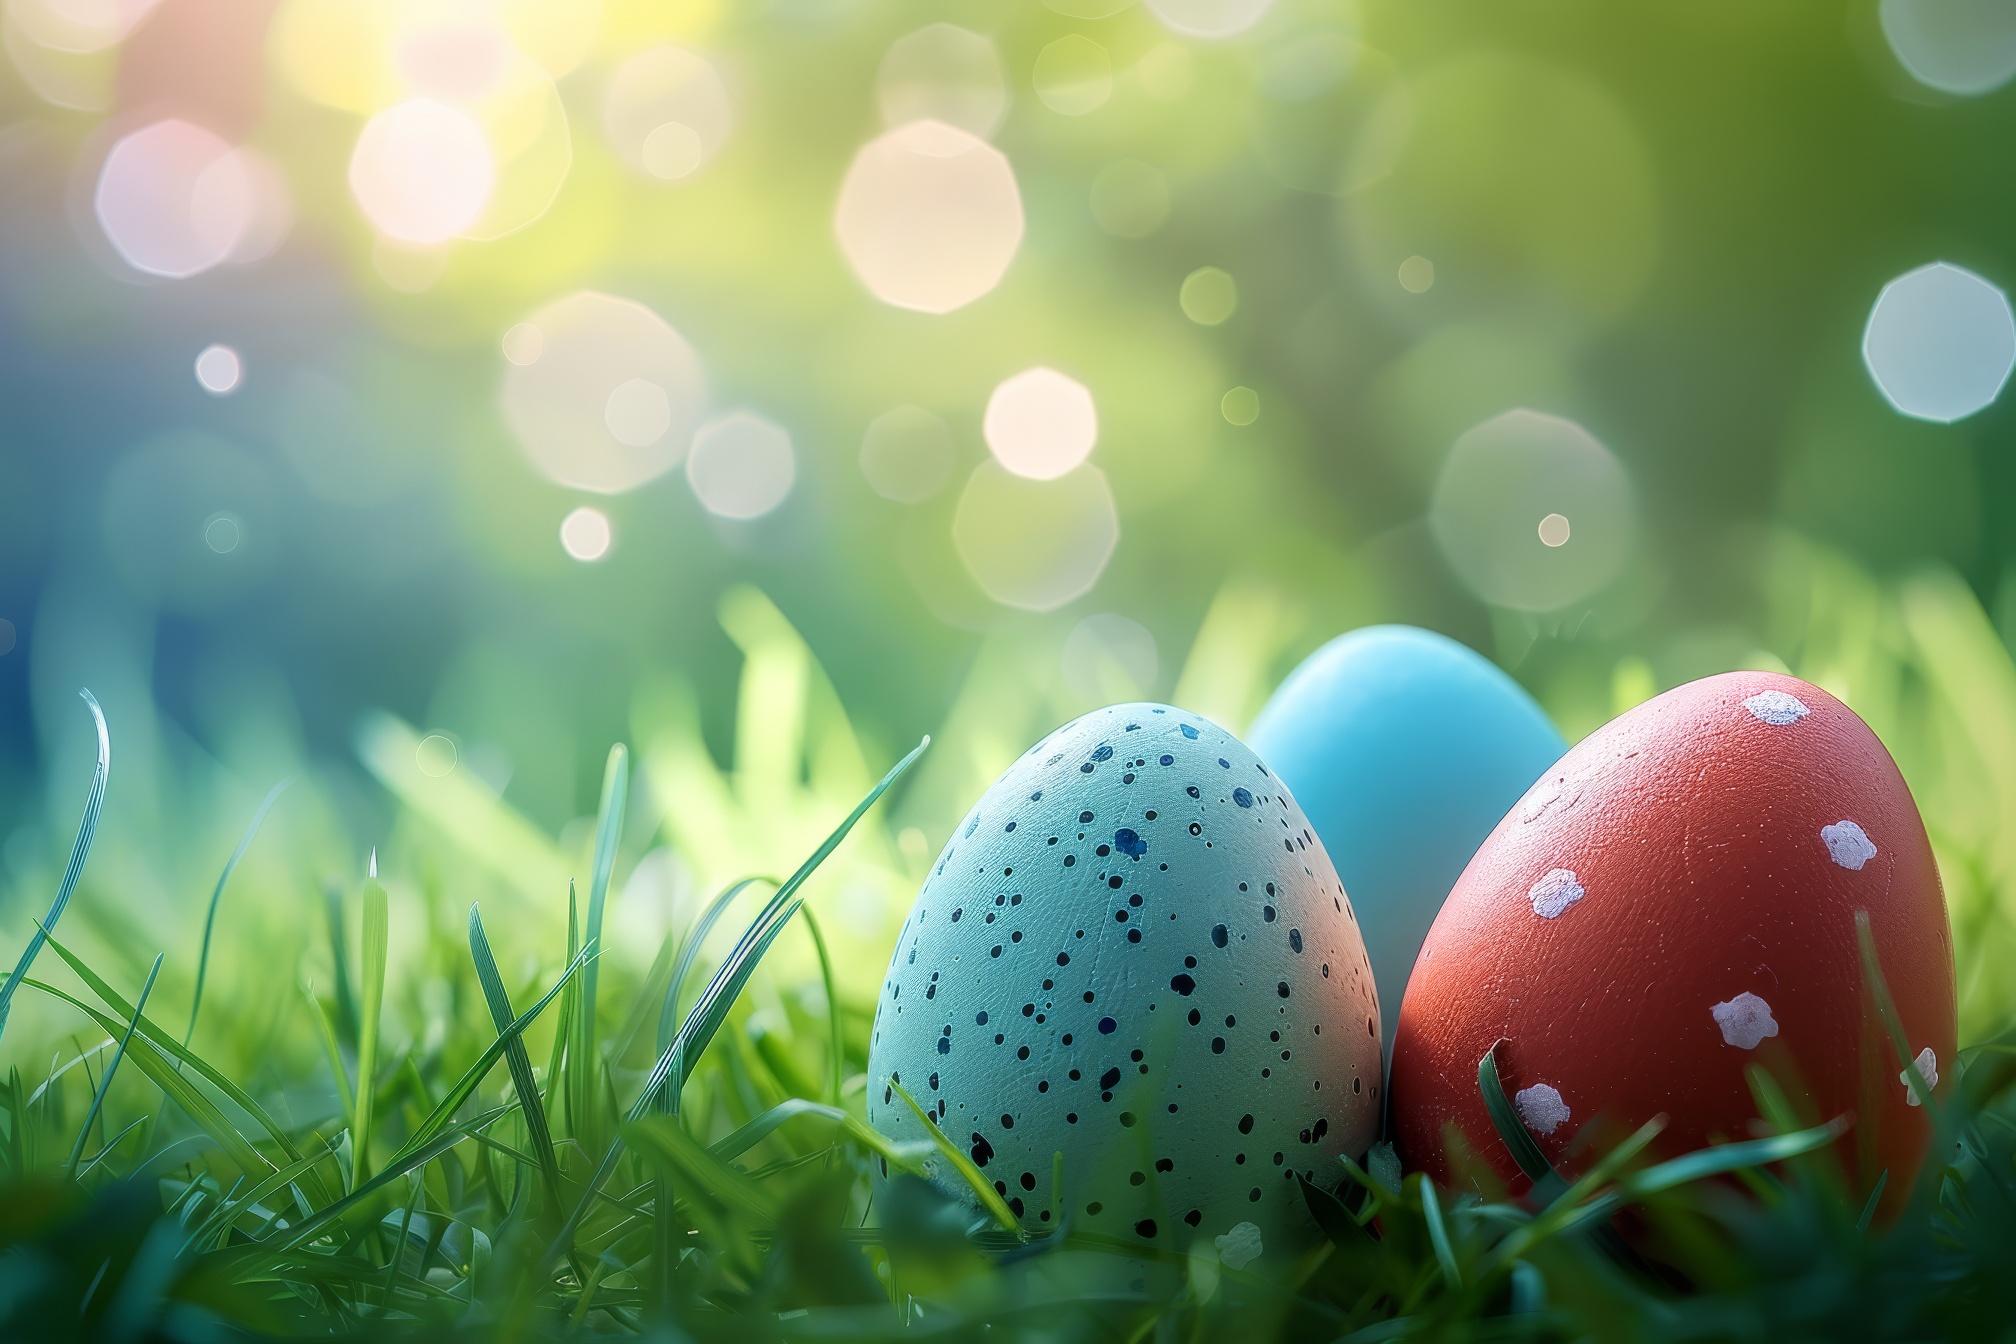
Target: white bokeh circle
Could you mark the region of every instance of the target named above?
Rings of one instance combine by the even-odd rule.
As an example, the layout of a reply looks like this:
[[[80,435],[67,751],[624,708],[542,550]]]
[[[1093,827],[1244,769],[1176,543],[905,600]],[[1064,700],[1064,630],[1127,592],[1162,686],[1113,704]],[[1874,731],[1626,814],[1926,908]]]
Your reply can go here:
[[[630,168],[661,181],[675,181],[691,176],[718,154],[733,128],[732,108],[727,86],[716,66],[704,56],[679,46],[665,45],[636,54],[616,68],[603,101],[603,126],[613,148]]]
[[[1098,428],[1096,405],[1086,386],[1053,369],[1038,366],[1014,375],[998,385],[989,398],[983,421],[983,435],[993,456],[1009,471],[1032,480],[1050,480],[1065,475],[1084,462],[1097,442]]]
[[[1218,39],[1234,36],[1253,28],[1272,8],[1274,0],[1145,0],[1148,9],[1169,29],[1185,36]]]
[[[1089,464],[1054,480],[1038,481],[1015,475],[990,457],[976,466],[961,495],[953,521],[953,542],[972,576],[987,596],[1004,605],[1037,612],[1055,610],[1092,590],[1111,558],[1119,540],[1117,509],[1105,474]]]
[[[94,194],[94,211],[106,238],[124,261],[140,272],[170,278],[189,278],[230,259],[258,220],[261,207],[260,183],[246,155],[209,130],[185,120],[170,117],[125,135],[111,148],[100,170]]]
[[[685,467],[689,483],[704,508],[717,517],[734,520],[751,520],[772,512],[788,497],[796,478],[795,454],[789,435],[783,428],[753,413],[739,410],[709,422],[696,433]]]
[[[501,402],[508,425],[531,461],[548,479],[571,488],[607,494],[621,493],[658,476],[680,463],[707,408],[708,390],[698,356],[684,338],[657,314],[638,302],[585,290],[542,307],[511,328]]]
[[[836,208],[834,227],[843,254],[871,295],[893,306],[936,314],[951,312],[987,294],[998,284],[1019,247],[1024,231],[1023,205],[1013,170],[1004,154],[971,132],[941,121],[925,120],[902,125],[862,147],[849,169]]]
[[[1444,462],[1432,496],[1429,521],[1438,548],[1468,589],[1490,605],[1532,612],[1554,611],[1590,596],[1616,578],[1630,557],[1636,534],[1635,502],[1629,479],[1617,458],[1581,425],[1561,417],[1519,408],[1489,419],[1460,435]]]
[[[878,108],[887,127],[924,119],[936,119],[987,139],[998,128],[1008,104],[1007,76],[998,50],[989,38],[949,23],[933,23],[894,41],[878,68],[876,91]]]
[[[378,234],[398,242],[426,246],[443,244],[470,229],[483,217],[496,183],[496,165],[491,146],[478,122],[457,108],[430,98],[414,98],[375,114],[361,132],[349,164],[349,184],[359,207]]]
[[[1906,273],[1884,286],[1871,310],[1862,344],[1864,361],[1879,390],[1895,409],[1912,418],[1945,423],[1968,417],[1995,401],[2016,363],[2016,324],[2005,292],[1979,275],[1945,262],[1935,262]]]
[[[2003,0],[1881,0],[1878,12],[1881,29],[1898,61],[1913,78],[1929,87],[1958,96],[1976,96],[1993,91],[2016,77],[2016,7]]]

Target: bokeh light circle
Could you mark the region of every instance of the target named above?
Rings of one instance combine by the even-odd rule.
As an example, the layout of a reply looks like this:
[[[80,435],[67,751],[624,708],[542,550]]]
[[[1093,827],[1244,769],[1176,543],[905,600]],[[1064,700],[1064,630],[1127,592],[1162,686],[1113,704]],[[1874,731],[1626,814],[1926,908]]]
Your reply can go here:
[[[1040,365],[1003,380],[991,393],[984,415],[983,434],[993,456],[1007,471],[1032,480],[1051,481],[1074,470],[1089,456],[1098,438],[1098,417],[1092,394],[1084,385],[1055,370]]]
[[[613,530],[608,516],[595,508],[583,506],[572,510],[562,521],[559,532],[562,547],[570,557],[587,564],[602,559],[610,549],[613,539]]]
[[[95,213],[108,241],[124,260],[138,271],[170,278],[187,278],[229,260],[255,222],[260,208],[260,192],[244,156],[215,133],[186,120],[173,118],[153,123],[118,140],[101,166],[94,196]]]
[[[645,449],[658,442],[672,426],[672,409],[669,397],[660,384],[641,378],[630,378],[611,391],[604,405],[604,421],[614,439],[628,447]]]
[[[1170,30],[1186,36],[1209,38],[1227,38],[1251,29],[1269,12],[1275,0],[1146,0],[1147,8]]]
[[[408,244],[431,245],[444,243],[472,228],[483,216],[496,182],[496,163],[482,127],[465,112],[433,99],[416,97],[374,115],[359,136],[349,165],[349,181],[354,198],[369,222],[381,235]]]
[[[789,494],[796,478],[795,456],[789,434],[779,426],[755,414],[737,411],[710,422],[696,433],[686,464],[687,478],[697,498],[710,514],[732,520],[750,520],[772,512]]]
[[[455,742],[448,736],[438,733],[430,733],[417,744],[415,750],[416,767],[425,775],[435,778],[445,777],[453,772],[458,764],[459,754]]]
[[[1878,12],[1881,29],[1899,63],[1920,83],[1949,94],[1971,97],[1996,90],[2016,75],[2016,7],[2003,0],[1881,0]]]
[[[612,75],[603,103],[603,126],[613,148],[630,168],[663,182],[683,179],[698,171],[720,151],[732,130],[732,111],[728,89],[718,69],[705,57],[682,47],[669,45],[646,50],[625,60]]]
[[[1159,675],[1159,651],[1153,634],[1137,622],[1116,613],[1098,613],[1081,618],[1067,636],[1061,654],[1061,670],[1066,686],[1082,701],[1103,704],[1152,699]]]
[[[985,295],[998,284],[1019,247],[1024,231],[1023,205],[1013,170],[1004,154],[970,132],[941,121],[922,120],[896,128],[861,148],[848,171],[837,205],[834,226],[843,253],[870,294],[890,305],[935,314],[951,312]]]
[[[18,30],[22,38],[50,51],[71,54],[84,54],[101,51],[120,42],[154,10],[161,0],[10,0],[5,6],[6,24]]]
[[[904,404],[874,418],[863,437],[859,463],[864,477],[879,496],[900,503],[919,503],[936,495],[949,480],[954,460],[950,430],[941,418],[919,407]]]
[[[877,74],[877,104],[886,127],[927,119],[941,121],[987,139],[998,127],[1008,105],[1007,79],[1000,55],[991,39],[949,23],[934,23],[896,40],[885,55]]]
[[[1242,427],[1251,424],[1260,417],[1260,398],[1254,389],[1241,385],[1230,389],[1221,397],[1220,408],[1223,418],[1232,425]]]
[[[1085,465],[1055,480],[1037,481],[1013,474],[990,457],[976,466],[961,495],[953,521],[954,544],[973,578],[989,597],[1004,605],[1037,612],[1055,610],[1092,590],[1110,560],[1119,539],[1118,513],[1106,476],[1096,467]]]
[[[536,362],[542,356],[544,345],[544,336],[540,328],[529,322],[520,322],[508,329],[502,339],[501,347],[506,358],[512,364],[522,366]]]
[[[643,304],[588,290],[545,306],[512,328],[530,327],[540,333],[537,342],[522,334],[508,348],[501,404],[514,435],[535,466],[550,480],[572,488],[607,494],[624,492],[677,466],[705,412],[708,398],[706,382],[697,354],[678,332]],[[634,381],[656,388],[666,411],[663,427],[645,443],[626,442],[615,430],[622,428],[632,439],[643,437],[644,422],[629,418],[647,398],[636,390],[616,395]]]
[[[1104,47],[1080,34],[1070,34],[1046,45],[1039,53],[1032,72],[1032,82],[1040,101],[1052,111],[1069,116],[1081,116],[1097,110],[1110,99],[1113,89],[1112,61]]]
[[[1946,262],[1936,262],[1906,273],[1884,286],[1871,310],[1862,343],[1863,359],[1879,390],[1895,409],[1912,418],[1945,423],[1968,417],[1995,401],[2016,363],[2016,325],[2006,293],[1979,275]]]
[[[1588,597],[1615,579],[1629,559],[1636,531],[1635,503],[1628,477],[1616,457],[1581,426],[1561,417],[1520,409],[1497,415],[1459,436],[1444,463],[1432,497],[1429,519],[1435,542],[1459,578],[1482,600],[1496,606],[1535,612],[1553,611]]]
[[[1190,272],[1179,289],[1179,307],[1192,322],[1205,326],[1220,325],[1232,316],[1238,305],[1238,288],[1233,276],[1218,267],[1206,266]]]
[[[243,533],[242,523],[230,513],[218,512],[205,521],[202,533],[204,542],[214,554],[223,555],[229,554],[237,549],[242,539]]]
[[[214,396],[228,395],[237,388],[242,378],[242,362],[236,351],[227,345],[213,344],[201,351],[194,362],[195,377],[201,387]]]

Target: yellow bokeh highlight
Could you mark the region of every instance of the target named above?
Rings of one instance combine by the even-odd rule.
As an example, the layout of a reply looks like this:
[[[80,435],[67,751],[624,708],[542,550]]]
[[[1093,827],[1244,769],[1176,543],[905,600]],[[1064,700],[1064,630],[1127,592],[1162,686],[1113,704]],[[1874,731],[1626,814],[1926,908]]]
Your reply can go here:
[[[399,87],[392,61],[393,43],[401,22],[398,9],[386,0],[285,0],[274,17],[268,38],[269,56],[278,74],[300,95],[323,106],[360,114],[373,113],[397,99]]]

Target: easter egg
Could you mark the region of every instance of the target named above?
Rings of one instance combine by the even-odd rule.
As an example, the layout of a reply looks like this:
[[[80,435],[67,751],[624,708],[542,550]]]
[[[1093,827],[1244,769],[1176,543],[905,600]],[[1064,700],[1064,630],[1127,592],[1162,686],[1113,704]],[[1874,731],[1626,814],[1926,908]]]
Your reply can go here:
[[[878,1004],[869,1057],[869,1123],[900,1143],[930,1139],[899,1086],[972,1161],[1030,1231],[1057,1226],[1066,1210],[1080,1229],[1178,1249],[1251,1223],[1263,1249],[1287,1250],[1315,1234],[1295,1176],[1336,1185],[1339,1154],[1360,1155],[1376,1135],[1381,1093],[1377,996],[1352,911],[1323,847],[1292,797],[1247,746],[1205,719],[1164,705],[1126,704],[1095,711],[1051,733],[1008,768],[953,832],[903,926]],[[970,1195],[949,1163],[929,1159],[928,1174],[949,1193]]]
[[[1749,1134],[1757,1110],[1745,1069],[1762,1065],[1814,1120],[1853,1117],[1838,1150],[1865,1192],[1887,1168],[1890,1191],[1907,1192],[1929,1139],[1929,1124],[1907,1080],[1912,1072],[1936,1089],[1957,1048],[1953,949],[1938,870],[1913,798],[1883,744],[1852,711],[1821,689],[1787,676],[1744,671],[1712,677],[1674,689],[1626,713],[1578,744],[1517,803],[1471,860],[1428,936],[1406,991],[1391,1058],[1391,1116],[1404,1161],[1442,1180],[1451,1178],[1450,1134],[1515,1188],[1523,1185],[1480,1100],[1477,1064],[1496,1041],[1502,1084],[1543,1152],[1566,1174],[1578,1171],[1605,1145],[1570,1143],[1593,1120],[1619,1135],[1663,1114],[1669,1121],[1654,1150],[1669,1156]],[[1858,952],[1857,912],[1867,913],[1880,966],[1909,1044],[1905,1065],[1874,1007]]]
[[[1300,801],[1335,864],[1356,911],[1378,987],[1387,1048],[1410,970],[1441,904],[1477,848],[1514,802],[1567,747],[1533,697],[1494,664],[1454,639],[1410,626],[1375,626],[1346,633],[1314,652],[1281,684],[1248,734],[1252,745]]]

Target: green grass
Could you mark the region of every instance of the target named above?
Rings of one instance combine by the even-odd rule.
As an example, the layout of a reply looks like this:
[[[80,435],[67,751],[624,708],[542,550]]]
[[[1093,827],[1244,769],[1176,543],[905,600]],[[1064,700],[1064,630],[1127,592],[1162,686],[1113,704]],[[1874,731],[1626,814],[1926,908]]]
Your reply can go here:
[[[1982,1029],[2008,1012],[2006,833],[1975,797],[2015,768],[1997,754],[2016,729],[2016,675],[1980,611],[1935,575],[1883,586],[1799,551],[1802,605],[1778,613],[1773,658],[1850,693],[1897,752],[1926,807],[1954,900],[1969,1035],[1923,1171],[1887,1173],[1903,1211],[1887,1223],[1848,1191],[1828,1153],[1844,1121],[1808,1113],[1759,1072],[1755,1138],[1653,1164],[1649,1125],[1571,1182],[1550,1169],[1504,1099],[1492,1054],[1479,1061],[1478,1086],[1533,1194],[1435,1186],[1380,1147],[1303,1189],[1316,1229],[1306,1247],[1248,1262],[1235,1243],[1149,1249],[1077,1228],[1062,1209],[1047,1236],[1026,1237],[955,1144],[897,1145],[862,1122],[868,1039],[887,937],[849,914],[850,891],[900,909],[924,862],[880,799],[925,749],[909,752],[878,783],[810,654],[758,595],[735,595],[723,617],[749,659],[735,769],[713,768],[676,688],[640,697],[638,752],[610,751],[593,829],[557,846],[482,787],[410,771],[414,734],[390,719],[366,725],[359,753],[407,809],[383,867],[319,893],[282,842],[314,845],[268,794],[195,909],[184,954],[143,951],[148,929],[117,875],[80,882],[106,789],[107,737],[70,864],[0,996],[8,1072],[0,1084],[0,1339],[545,1338],[1190,1340],[2007,1338],[2016,1324],[2016,1039]],[[636,821],[653,810],[704,893],[655,946],[635,946],[615,877],[640,865]],[[953,723],[953,759],[922,757],[928,796],[986,775]],[[960,1174],[964,1187],[943,1191],[920,1178],[927,1157]],[[1839,610],[1854,611],[1873,637],[1842,638]],[[1872,956],[1864,968],[1879,1007],[1888,997]],[[588,881],[578,902],[563,876],[576,863]]]

